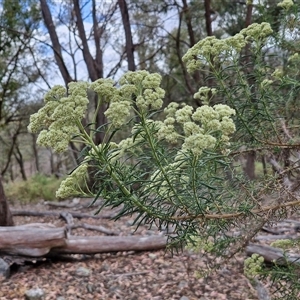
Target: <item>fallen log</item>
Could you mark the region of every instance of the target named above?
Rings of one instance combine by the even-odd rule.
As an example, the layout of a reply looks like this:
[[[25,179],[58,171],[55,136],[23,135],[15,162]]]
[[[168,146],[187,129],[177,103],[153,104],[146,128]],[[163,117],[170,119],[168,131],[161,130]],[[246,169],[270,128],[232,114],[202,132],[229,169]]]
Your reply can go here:
[[[161,236],[155,235],[157,236],[86,236],[88,237],[73,236],[69,237],[66,241],[66,245],[59,247],[51,249],[50,254],[88,254],[105,253],[112,252],[135,251],[143,251],[164,249],[167,241],[167,237]]]
[[[48,201],[44,202],[44,204],[50,206],[60,208],[77,208],[79,209],[93,207],[99,207],[102,205],[103,201],[104,200],[96,200],[96,201],[92,206],[91,204],[93,201],[93,199],[84,199],[76,201],[73,201],[76,200],[77,199],[72,199],[74,200],[70,202],[71,201],[62,201],[58,202]]]
[[[51,216],[60,217],[62,212],[52,211],[39,211],[19,210],[13,210],[12,208],[11,212],[13,216],[33,216],[38,217],[47,216]],[[104,219],[110,219],[114,217],[115,216],[115,212],[114,214],[104,214],[94,215],[93,213],[89,214],[80,213],[74,212],[66,212],[64,213],[69,213],[75,218],[81,219],[82,218]]]
[[[0,253],[12,255],[28,256],[37,257],[43,256],[47,254],[53,247],[60,247],[66,245],[66,233],[65,228],[61,228],[41,227],[32,227],[28,226],[12,226],[0,227]]]
[[[52,256],[56,254],[92,254],[109,252],[130,251],[137,251],[156,250],[165,248],[167,240],[167,237],[159,235],[153,236],[90,236],[86,237],[74,236],[67,236],[65,227],[54,228],[49,226],[41,226],[34,227],[27,224],[26,226],[4,227],[0,227],[0,254],[25,256],[32,257],[40,257],[50,255]]]
[[[295,240],[299,239],[299,236],[293,235],[258,235],[253,238],[253,240],[258,241],[271,241],[287,239],[291,240]]]
[[[108,235],[119,235],[120,233],[116,231],[111,230],[100,225],[96,226],[97,225],[92,225],[85,223],[80,223],[82,224],[77,224],[69,226],[70,229],[84,228],[84,229],[88,230],[101,232]]]
[[[246,247],[246,254],[249,256],[256,253],[263,257],[264,257],[265,262],[274,263],[278,264],[279,265],[287,265],[287,263],[290,263],[295,264],[299,266],[300,264],[300,256],[296,254],[290,253],[285,253],[282,249],[269,246],[266,245],[250,244]]]

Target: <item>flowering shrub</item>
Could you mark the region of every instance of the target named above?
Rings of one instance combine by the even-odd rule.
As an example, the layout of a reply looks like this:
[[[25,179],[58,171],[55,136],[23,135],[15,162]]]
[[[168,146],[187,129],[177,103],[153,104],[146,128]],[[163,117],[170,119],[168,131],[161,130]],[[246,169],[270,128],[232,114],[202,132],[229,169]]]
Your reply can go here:
[[[202,101],[202,106],[196,107],[182,103],[172,102],[163,108],[164,91],[160,86],[162,76],[144,71],[128,72],[116,83],[109,79],[100,79],[92,83],[70,83],[67,90],[61,86],[56,86],[45,95],[45,107],[31,117],[29,131],[40,132],[37,143],[54,148],[56,152],[66,151],[70,141],[84,146],[80,164],[62,183],[57,193],[58,199],[78,195],[104,199],[104,206],[114,207],[122,205],[122,209],[116,218],[135,213],[136,217],[134,224],[155,224],[160,229],[173,225],[174,230],[169,237],[169,246],[180,246],[190,244],[192,248],[207,252],[219,258],[207,261],[217,268],[246,246],[253,236],[267,223],[280,219],[299,207],[295,186],[288,176],[296,173],[298,166],[298,141],[292,137],[297,134],[297,128],[288,130],[282,120],[290,120],[291,102],[287,105],[286,96],[295,101],[295,91],[299,85],[296,77],[298,73],[291,73],[295,78],[289,76],[279,67],[275,69],[268,64],[270,58],[264,47],[273,40],[270,23],[251,24],[235,36],[220,40],[214,37],[208,37],[193,46],[183,57],[189,72],[202,70],[208,72],[213,81],[213,86],[203,86],[195,93],[194,98]],[[253,182],[238,171],[237,164],[242,155],[253,152],[267,160],[276,172]],[[94,128],[94,122],[85,127],[81,121],[85,116],[90,92],[98,96],[98,108],[103,103],[109,104],[105,114],[109,122],[98,129]],[[246,261],[245,273],[250,276],[259,274],[263,267],[263,259],[256,255]],[[295,165],[291,167],[281,164],[279,153],[289,150],[290,160],[294,159]],[[103,130],[105,140],[99,145],[95,144],[93,134]],[[291,7],[291,1],[285,1],[280,4],[287,12]],[[296,54],[292,54],[287,69],[297,62]],[[116,137],[116,132],[130,133],[121,141]],[[93,187],[87,184],[88,177],[93,178]],[[92,119],[96,120],[97,108]],[[267,195],[268,203],[263,202]],[[245,49],[248,53],[244,59]]]

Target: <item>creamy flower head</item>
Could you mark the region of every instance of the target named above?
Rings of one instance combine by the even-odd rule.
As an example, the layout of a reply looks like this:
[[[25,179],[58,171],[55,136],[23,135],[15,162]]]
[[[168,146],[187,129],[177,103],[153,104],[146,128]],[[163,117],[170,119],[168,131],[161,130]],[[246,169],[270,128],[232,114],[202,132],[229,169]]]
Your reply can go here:
[[[244,29],[239,33],[234,36],[223,39],[218,39],[213,36],[209,36],[195,44],[192,48],[189,49],[182,59],[186,64],[188,72],[191,73],[202,68],[204,66],[209,66],[212,62],[219,63],[232,63],[232,61],[238,58],[242,49],[244,48],[249,41],[255,41],[264,39],[269,36],[273,32],[269,23],[264,22],[260,24],[254,23]]]
[[[159,140],[165,140],[170,143],[172,144],[176,144],[178,141],[180,137],[180,136],[175,129],[175,126],[172,124],[166,124],[162,122],[161,123],[157,122],[156,123],[158,128],[159,128],[156,135]]]
[[[164,110],[165,113],[167,117],[175,117],[175,114],[178,108],[179,108],[179,104],[175,102],[171,102]]]
[[[271,243],[271,246],[274,247],[282,249],[288,249],[292,247],[293,247],[293,246],[295,242],[296,241],[294,241],[287,239],[281,239],[277,240]]]
[[[187,65],[187,69],[190,73],[195,71],[199,69],[203,66],[211,63],[212,57],[214,62],[221,62],[232,61],[235,56],[244,48],[246,44],[245,38],[242,34],[238,34],[234,36],[224,39],[218,39],[214,36],[210,36],[200,41],[187,51],[187,53],[183,56],[183,60]]]
[[[246,37],[246,40],[257,40],[264,39],[271,35],[273,32],[273,31],[269,23],[265,22],[263,22],[259,24],[257,23],[253,23],[246,28],[242,29],[240,33]]]
[[[282,8],[288,10],[294,5],[294,2],[291,0],[283,0],[283,1],[277,4],[277,6]]]
[[[194,123],[196,122],[188,121],[190,122],[185,122],[183,125],[183,129],[185,136],[189,136],[195,134],[204,133],[203,127],[202,129],[198,124]]]
[[[248,258],[244,261],[244,274],[249,278],[253,278],[258,275],[259,275],[262,270],[264,262],[264,258],[258,254],[252,254],[252,256]]]
[[[67,150],[70,141],[74,135],[78,134],[79,130],[77,126],[77,122],[80,122],[84,116],[89,102],[87,96],[87,90],[89,87],[89,83],[79,82],[72,82],[68,84],[68,95],[65,87],[61,86],[55,86],[48,92],[46,94],[44,98],[45,105],[35,114],[31,115],[28,130],[32,132],[37,132],[41,131],[36,142],[40,145],[53,148],[57,152],[62,152]]]
[[[193,113],[193,107],[188,105],[185,105],[183,108],[179,109],[175,112],[175,118],[178,123],[182,123],[189,122]]]
[[[299,61],[300,57],[298,53],[295,53],[289,57],[288,59],[289,63],[291,61]]]
[[[214,109],[218,114],[220,118],[226,117],[230,117],[236,114],[235,110],[228,106],[228,105],[221,104],[217,104],[213,106]]]
[[[197,156],[203,153],[203,150],[214,148],[217,144],[217,140],[222,143],[217,145],[229,146],[229,136],[235,132],[235,125],[231,117],[235,114],[235,110],[224,104],[217,104],[212,107],[207,105],[199,106],[195,112],[192,106],[186,105],[179,109],[179,103],[171,103],[165,108],[166,118],[164,121],[156,121],[155,123],[158,130],[156,135],[159,140],[164,140],[170,143],[174,144],[182,142],[182,151],[191,151]]]
[[[130,112],[132,103],[129,101],[118,101],[116,102],[112,102],[109,107],[104,114],[113,125],[114,127],[118,128],[126,124],[127,120],[130,115]]]
[[[218,113],[214,108],[207,105],[200,106],[202,107],[197,108],[196,112],[193,113],[192,118],[194,121],[198,121],[202,123],[203,124],[205,124],[214,119],[219,119],[219,115]]]
[[[116,88],[114,85],[114,81],[110,79],[105,79],[101,78],[90,84],[90,88],[97,93],[100,98],[104,100],[104,102],[110,102],[113,97],[115,94],[117,89]]]
[[[204,134],[198,133],[200,134],[194,134],[189,136],[185,138],[184,143],[182,146],[183,151],[184,150],[188,150],[192,151],[195,156],[198,156],[202,154],[203,150],[207,149],[211,149],[215,147],[217,139],[211,135]]]
[[[204,86],[202,87],[200,87],[197,93],[194,94],[194,99],[198,99],[202,100],[204,104],[209,104],[209,100],[217,93],[217,89],[216,88],[212,88]]]
[[[270,75],[276,79],[282,79],[282,78],[284,74],[282,69],[278,68],[274,69],[276,70]]]
[[[261,88],[263,89],[267,87],[273,83],[273,80],[268,79],[264,79],[260,84]]]
[[[73,196],[82,195],[82,191],[80,187],[81,184],[84,183],[88,175],[88,164],[86,163],[82,163],[84,164],[79,165],[67,178],[61,182],[60,186],[56,193],[56,197],[60,199],[64,199]]]
[[[104,94],[103,88],[107,85],[107,97],[111,98],[109,107],[105,113],[109,121],[114,127],[118,128],[127,123],[127,122],[132,114],[133,108],[138,109],[139,113],[147,112],[150,110],[157,110],[161,108],[163,104],[163,98],[166,92],[161,88],[159,87],[162,77],[156,73],[150,74],[149,72],[142,70],[144,71],[128,72],[123,75],[119,81],[120,87],[119,89],[113,87],[111,81],[105,81],[101,79],[98,84],[94,84],[93,87],[99,94],[100,90]]]

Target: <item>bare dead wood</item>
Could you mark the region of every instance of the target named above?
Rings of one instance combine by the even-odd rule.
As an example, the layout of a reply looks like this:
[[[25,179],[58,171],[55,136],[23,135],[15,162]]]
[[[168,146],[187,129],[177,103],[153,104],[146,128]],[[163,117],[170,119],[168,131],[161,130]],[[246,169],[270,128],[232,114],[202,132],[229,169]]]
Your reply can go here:
[[[68,235],[71,235],[71,230],[73,229],[80,228],[84,228],[84,229],[96,231],[104,233],[108,235],[118,235],[118,233],[107,228],[103,226],[97,226],[84,223],[80,224],[74,224],[74,221],[72,215],[69,213],[61,213],[61,217],[66,221],[67,225],[67,231]]]
[[[287,226],[281,225],[283,226],[278,226],[270,227],[272,228],[266,227],[262,228],[262,231],[270,233],[274,235],[280,235],[287,232],[295,232],[297,229],[297,227],[293,226]]]
[[[253,284],[257,292],[258,299],[261,300],[271,300],[270,294],[269,293],[265,286],[256,278],[255,279]]]
[[[73,226],[74,224],[74,222],[72,214],[68,212],[63,212],[60,214],[60,218],[61,217],[66,221],[69,226]]]
[[[71,234],[72,227],[74,224],[73,216],[68,212],[62,212],[60,215],[60,217],[64,219],[67,223],[66,230],[68,239]]]
[[[264,226],[261,230],[263,231],[277,235],[280,233],[278,231],[271,228],[265,227]]]
[[[6,227],[0,227],[0,253],[3,253],[11,255],[16,255],[36,257],[44,256],[49,252],[51,248],[65,246],[66,244],[66,235],[65,228],[44,228],[38,227],[36,228],[28,226],[10,226]]]
[[[91,254],[112,252],[158,250],[166,247],[167,237],[159,235],[155,236],[90,236],[86,237],[74,236],[67,236],[66,232],[66,228],[62,227],[57,228],[53,228],[47,224],[38,224],[34,227],[30,224],[23,226],[16,226],[0,227],[0,254],[13,255],[32,257],[40,257],[67,254]]]
[[[131,276],[142,275],[153,272],[149,270],[144,270],[146,271],[134,272],[127,273],[113,274],[108,274],[109,277],[116,277]]]
[[[254,240],[259,241],[272,241],[286,239],[290,239],[288,240],[295,239],[299,239],[299,236],[293,235],[259,235],[255,237],[254,236]]]
[[[82,228],[89,230],[101,232],[108,235],[119,235],[119,233],[115,231],[109,229],[103,226],[100,226],[92,225],[85,223],[81,223],[83,224],[75,224],[71,226],[71,229]]]
[[[285,265],[288,263],[286,262],[298,265],[300,264],[300,256],[296,254],[284,254],[284,251],[281,249],[265,245],[251,244],[246,247],[246,252],[248,256],[252,256],[251,255],[256,253],[263,257],[264,257],[265,262],[273,263],[276,262],[276,264],[281,265]]]
[[[284,222],[293,224],[294,225],[296,229],[300,228],[300,222],[295,220],[289,219],[285,219]]]
[[[79,203],[69,203],[66,201],[62,202],[46,202],[43,204],[47,205],[60,208],[73,208],[79,205],[77,204]]]
[[[12,215],[15,216],[33,216],[38,217],[49,216],[60,217],[62,212],[50,211],[43,212],[39,211],[19,210],[11,210]],[[110,219],[114,217],[115,216],[115,212],[114,214],[101,214],[97,215],[80,213],[74,212],[69,212],[74,218],[78,218],[79,219],[84,218],[103,219]]]
[[[167,238],[163,236],[99,236],[90,236],[86,237],[72,236],[66,240],[66,245],[62,247],[57,248],[53,248],[50,252],[51,255],[56,253],[63,254],[92,254],[101,253],[129,251],[143,251],[164,249],[166,246]]]
[[[92,206],[91,204],[93,200],[93,199],[89,200],[81,200],[69,202],[70,201],[53,202],[47,201],[43,203],[46,205],[61,208],[74,208],[79,209],[91,207],[98,207],[102,205],[103,200],[97,200]]]

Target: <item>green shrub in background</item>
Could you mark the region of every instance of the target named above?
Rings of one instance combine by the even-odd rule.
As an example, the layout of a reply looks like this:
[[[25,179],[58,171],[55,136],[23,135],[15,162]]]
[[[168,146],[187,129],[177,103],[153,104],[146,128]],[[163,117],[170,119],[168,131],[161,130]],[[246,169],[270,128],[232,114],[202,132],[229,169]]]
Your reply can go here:
[[[34,132],[39,132],[38,143],[52,148],[58,152],[67,151],[69,142],[82,143],[84,147],[79,165],[61,184],[56,194],[59,199],[71,196],[104,197],[104,206],[113,207],[122,205],[122,209],[116,218],[136,214],[135,226],[142,224],[155,224],[160,228],[172,225],[174,232],[169,238],[170,247],[193,245],[194,250],[208,255],[208,268],[218,268],[243,249],[262,227],[298,211],[300,203],[298,194],[299,162],[299,131],[292,113],[299,104],[299,56],[291,47],[293,34],[286,36],[286,31],[299,30],[289,27],[289,17],[298,17],[298,8],[292,1],[286,0],[281,3],[282,10],[283,30],[274,33],[269,23],[253,24],[234,36],[221,40],[209,36],[192,47],[183,57],[189,72],[200,71],[209,72],[210,87],[201,87],[194,97],[202,101],[202,107],[195,107],[182,103],[171,103],[162,111],[164,92],[160,87],[161,76],[143,71],[129,72],[123,76],[117,84],[109,79],[100,79],[93,83],[73,82],[68,87],[56,86],[46,94],[44,107],[31,117],[29,129]],[[235,169],[236,162],[243,156],[253,152],[265,158],[269,172],[271,167],[273,172],[260,176],[259,180],[251,180]],[[97,94],[99,103],[110,103],[106,113],[109,123],[94,129],[94,121],[86,128],[82,122],[88,103],[88,94],[92,91]],[[295,276],[290,276],[291,267],[277,273],[276,280],[282,280],[282,298],[297,299],[298,285],[294,284]],[[264,269],[262,258],[253,257],[253,261],[247,260],[245,266],[245,274],[250,276],[271,275],[276,268]],[[104,133],[103,143],[99,145],[94,144],[94,133]],[[130,132],[127,138],[120,141],[115,140],[115,133],[120,132]],[[285,65],[280,58],[284,52],[289,58]],[[92,177],[94,183],[91,187],[87,180]],[[276,66],[272,65],[274,57],[278,57]],[[280,52],[276,52],[279,47],[284,47]],[[93,120],[98,112],[96,108]]]
[[[42,199],[47,201],[51,201],[56,200],[55,194],[60,185],[61,180],[53,176],[47,176],[40,174],[36,174],[28,179],[27,181],[16,181],[5,184],[4,187],[8,200],[15,203],[28,203],[37,202]]]

